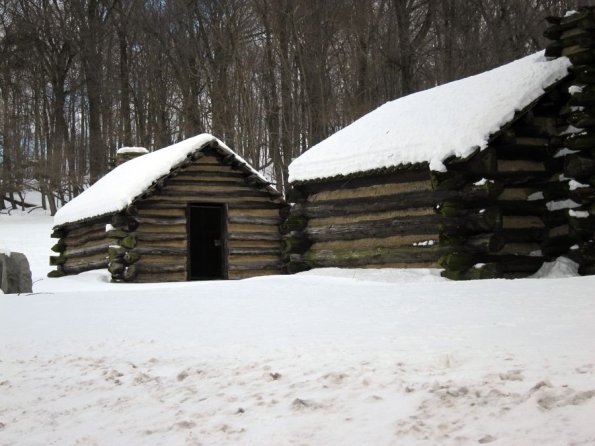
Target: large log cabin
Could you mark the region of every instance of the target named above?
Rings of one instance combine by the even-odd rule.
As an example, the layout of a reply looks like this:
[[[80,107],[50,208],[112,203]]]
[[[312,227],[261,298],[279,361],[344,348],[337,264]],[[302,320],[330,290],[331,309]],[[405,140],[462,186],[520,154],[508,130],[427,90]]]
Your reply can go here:
[[[244,160],[212,135],[204,134],[124,162],[58,211],[52,236],[59,239],[52,249],[59,254],[49,259],[56,269],[49,274],[56,277],[107,267],[114,282],[132,282],[181,281],[207,279],[234,279],[282,273],[279,226],[281,210],[286,207],[283,196]],[[126,150],[128,158],[135,151]]]
[[[534,273],[546,262],[564,254],[579,262],[581,274],[595,273],[595,134],[595,9],[583,8],[562,17],[549,17],[550,26],[544,34],[554,42],[544,51],[478,75],[395,100],[380,107],[305,152],[289,166],[292,201],[296,201],[284,225],[283,248],[289,272],[319,267],[443,267],[443,275],[453,279],[525,277]]]

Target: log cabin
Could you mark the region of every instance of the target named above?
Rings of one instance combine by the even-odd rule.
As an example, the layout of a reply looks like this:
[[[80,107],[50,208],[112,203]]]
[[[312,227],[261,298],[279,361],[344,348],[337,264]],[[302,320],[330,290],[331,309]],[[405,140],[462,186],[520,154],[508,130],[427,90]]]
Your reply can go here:
[[[550,17],[545,36],[554,41],[545,50],[492,70],[389,102],[309,149],[289,165],[290,200],[295,202],[282,228],[284,257],[289,272],[321,267],[441,267],[446,278],[457,279],[526,277],[536,272],[545,262],[565,254],[580,264],[579,273],[595,274],[595,105],[595,9],[582,8],[563,17]]]
[[[244,160],[219,140],[209,134],[203,134],[151,153],[138,149],[126,149],[117,154],[129,158],[55,213],[53,236],[59,239],[52,249],[59,255],[50,257],[50,263],[57,267],[49,276],[56,277],[107,267],[114,282],[146,282],[212,279],[235,279],[282,273],[279,225],[281,220],[280,211],[287,206],[282,194]]]

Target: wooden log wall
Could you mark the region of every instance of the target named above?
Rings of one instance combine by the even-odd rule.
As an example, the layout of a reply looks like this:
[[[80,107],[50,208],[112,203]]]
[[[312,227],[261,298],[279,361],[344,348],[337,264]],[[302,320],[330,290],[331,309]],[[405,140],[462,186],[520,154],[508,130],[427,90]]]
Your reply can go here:
[[[471,184],[488,188],[490,195],[479,200],[463,196],[457,199],[442,201],[438,204],[439,211],[444,218],[440,234],[440,246],[450,247],[450,252],[439,260],[444,270],[443,275],[452,279],[507,278],[525,277],[536,272],[544,262],[568,250],[571,244],[568,234],[569,229],[563,213],[555,210],[563,195],[563,187],[560,179],[563,169],[563,158],[555,156],[561,151],[561,141],[558,134],[565,124],[556,113],[568,98],[556,86],[492,140],[488,148],[466,160],[454,160],[448,164],[448,173],[432,173],[436,190],[467,187]]]
[[[76,274],[86,271],[108,267],[107,253],[108,247],[111,242],[106,233],[106,226],[110,221],[109,217],[101,217],[81,223],[63,225],[53,230],[52,237],[58,239],[57,243],[50,249],[58,254],[50,257],[50,265],[56,266],[56,270],[51,271],[47,276],[51,277],[60,277],[65,275]]]
[[[568,255],[579,263],[579,273],[584,274],[595,274],[595,7],[583,7],[574,13],[564,17],[553,17],[548,19],[551,24],[544,35],[553,41],[546,50],[546,54],[551,57],[566,56],[572,61],[571,78],[567,89],[570,94],[567,101],[560,114],[566,124],[562,142],[564,148],[564,189],[567,208],[560,211],[565,216],[569,236],[574,240]]]
[[[434,211],[435,195],[427,166],[420,165],[396,173],[297,186],[293,187],[293,199],[297,202],[292,207],[288,218],[282,225],[284,257],[289,273],[317,267],[434,267],[444,251],[438,244],[440,216]],[[456,196],[457,192],[446,192],[446,196]]]
[[[182,281],[187,279],[187,266],[188,244],[186,210],[189,203],[225,203],[227,207],[227,254],[228,278],[237,279],[263,275],[278,274],[282,272],[279,226],[281,222],[280,211],[286,204],[280,194],[271,194],[271,189],[233,166],[233,158],[225,158],[215,151],[210,149],[204,151],[191,162],[179,169],[124,213],[114,216],[112,236],[116,237],[116,246],[110,249],[110,269],[113,279],[119,281],[152,282],[159,281]]]

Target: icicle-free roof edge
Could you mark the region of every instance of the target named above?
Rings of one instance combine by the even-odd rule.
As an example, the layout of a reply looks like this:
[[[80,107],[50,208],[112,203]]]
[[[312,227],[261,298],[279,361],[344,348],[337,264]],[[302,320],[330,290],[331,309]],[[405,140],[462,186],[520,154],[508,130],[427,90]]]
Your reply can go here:
[[[478,149],[484,150],[493,136],[518,116],[518,112],[524,110],[542,96],[548,88],[567,76],[570,61],[566,58],[547,60],[542,51],[486,72],[406,96],[384,104],[311,148],[291,163],[289,167],[289,181],[293,184],[372,173],[381,170],[396,171],[402,165],[414,165],[426,163],[431,166],[441,166],[449,157],[466,158]]]
[[[54,217],[54,227],[77,223],[104,217],[111,214],[122,211],[139,200],[144,195],[152,193],[158,182],[167,177],[174,171],[178,169],[190,159],[193,154],[212,147],[217,150],[223,155],[231,155],[240,168],[248,175],[253,175],[261,185],[265,186],[268,193],[274,196],[283,196],[270,183],[245,160],[217,138],[209,134],[201,134],[172,145],[130,160],[112,170],[82,193],[63,206]]]

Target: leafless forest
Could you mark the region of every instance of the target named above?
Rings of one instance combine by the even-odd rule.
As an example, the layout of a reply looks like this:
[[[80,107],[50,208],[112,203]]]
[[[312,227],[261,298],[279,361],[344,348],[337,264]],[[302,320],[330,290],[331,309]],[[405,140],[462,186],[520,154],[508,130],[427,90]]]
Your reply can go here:
[[[107,172],[116,149],[123,146],[142,146],[154,150],[202,132],[215,134],[259,169],[267,168],[280,189],[287,183],[287,164],[304,150],[384,102],[423,89],[489,69],[542,48],[546,15],[558,15],[585,2],[568,0],[0,0],[0,198],[0,209],[20,201],[23,189],[38,188],[43,194],[51,211]],[[429,132],[433,118],[429,109],[427,119]]]

